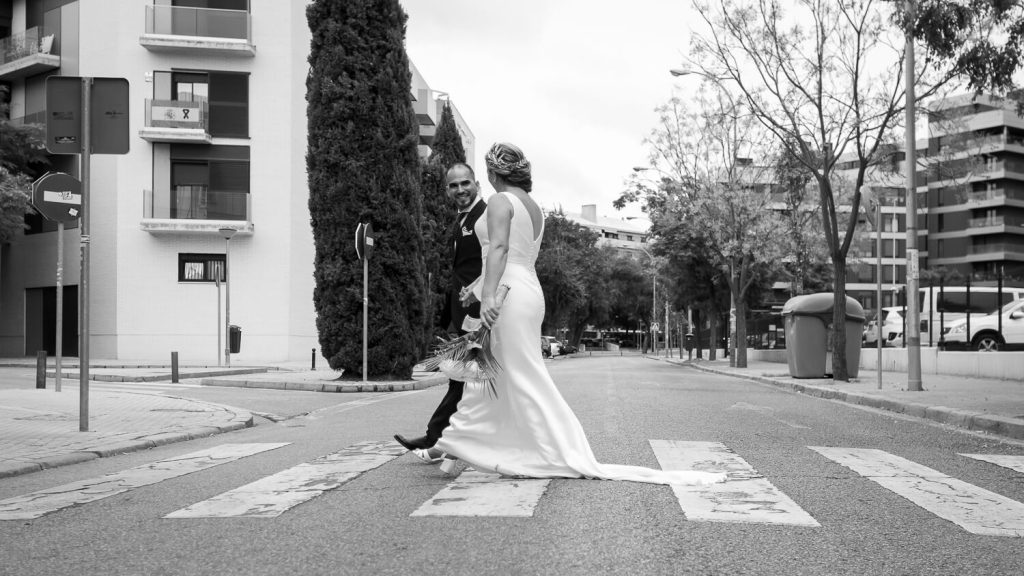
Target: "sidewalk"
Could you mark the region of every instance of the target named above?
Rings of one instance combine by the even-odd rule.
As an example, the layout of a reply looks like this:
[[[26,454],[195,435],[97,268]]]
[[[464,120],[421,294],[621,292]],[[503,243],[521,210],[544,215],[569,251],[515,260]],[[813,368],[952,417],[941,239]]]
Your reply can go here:
[[[145,390],[108,390],[95,382],[171,382],[171,366],[154,363],[93,360],[90,365],[88,432],[79,431],[80,423],[77,361],[73,358],[62,361],[62,393],[55,392],[55,367],[52,357],[47,367],[46,388],[0,386],[0,478],[34,472],[40,470],[212,435],[254,426],[253,414],[243,409],[172,396]],[[178,380],[191,379],[205,385],[338,392],[385,392],[421,389],[448,381],[434,374],[417,374],[412,381],[390,382],[338,382],[336,372],[328,369],[312,370],[307,365],[281,364],[261,367],[181,366]],[[36,366],[34,358],[0,359],[0,368],[15,368],[34,373]]]
[[[669,358],[668,362],[689,366],[703,371],[733,376],[775,386],[808,395],[847,402],[905,414],[971,430],[988,433],[1008,438],[1024,440],[1024,379],[1010,380],[970,378],[961,376],[927,374],[922,377],[922,391],[907,391],[907,373],[883,371],[881,389],[878,383],[878,371],[860,370],[857,377],[848,382],[836,381],[830,378],[808,379],[790,377],[788,364],[762,361],[749,361],[746,368],[730,368],[728,359],[687,361]]]

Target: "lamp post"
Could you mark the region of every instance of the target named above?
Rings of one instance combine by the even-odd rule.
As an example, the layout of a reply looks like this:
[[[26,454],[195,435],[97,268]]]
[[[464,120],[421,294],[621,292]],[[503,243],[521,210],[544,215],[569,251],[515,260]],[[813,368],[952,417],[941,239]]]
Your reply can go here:
[[[650,327],[652,349],[657,357],[656,336],[655,327],[657,323],[656,289],[657,283],[657,274],[654,257],[644,248],[641,245],[640,249],[647,255],[650,260],[652,275],[652,303]]]
[[[225,343],[224,352],[225,366],[230,367],[230,351],[231,345],[230,328],[230,268],[229,264],[230,242],[231,238],[237,233],[237,229],[224,227],[219,229],[220,234],[225,240],[225,283]]]

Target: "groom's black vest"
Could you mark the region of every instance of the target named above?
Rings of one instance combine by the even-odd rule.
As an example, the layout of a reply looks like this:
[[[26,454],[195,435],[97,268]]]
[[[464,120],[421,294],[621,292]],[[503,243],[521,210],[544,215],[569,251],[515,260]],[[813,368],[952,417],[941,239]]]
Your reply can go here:
[[[467,307],[463,307],[459,298],[459,291],[478,277],[482,271],[481,246],[475,232],[475,224],[485,210],[486,204],[481,198],[464,217],[459,214],[451,230],[452,269],[449,293],[442,313],[441,328],[460,333],[465,316],[480,317],[480,304],[477,302]]]

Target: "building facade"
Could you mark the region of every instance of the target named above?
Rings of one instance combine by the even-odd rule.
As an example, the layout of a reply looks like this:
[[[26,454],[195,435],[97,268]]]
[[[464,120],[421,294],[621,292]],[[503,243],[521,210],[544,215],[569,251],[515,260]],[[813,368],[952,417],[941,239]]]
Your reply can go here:
[[[46,78],[53,75],[128,79],[130,151],[125,155],[91,155],[90,234],[90,357],[101,359],[168,359],[175,350],[183,362],[217,363],[226,344],[224,315],[229,302],[224,269],[230,265],[230,321],[241,328],[242,341],[236,364],[307,359],[318,347],[313,300],[313,241],[308,208],[306,90],[310,36],[303,2],[271,0],[0,0],[0,81],[10,86],[10,117],[15,122],[41,122],[46,113]],[[0,358],[54,350],[57,240],[56,225],[36,218],[25,235],[0,248]],[[75,356],[81,236],[76,225],[64,232],[64,354]],[[420,77],[413,86],[414,99],[425,89],[432,106],[414,103],[418,110],[435,109],[420,119],[422,141],[438,118],[436,97]],[[56,155],[49,170],[78,175],[78,155]],[[222,228],[237,231],[229,241],[223,237]]]

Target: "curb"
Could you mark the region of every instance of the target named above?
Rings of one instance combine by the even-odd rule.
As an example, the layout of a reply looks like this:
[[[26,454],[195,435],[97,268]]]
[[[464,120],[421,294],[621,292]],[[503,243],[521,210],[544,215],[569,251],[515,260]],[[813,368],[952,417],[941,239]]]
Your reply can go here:
[[[360,382],[346,383],[336,383],[320,381],[300,382],[256,380],[223,379],[219,378],[206,378],[200,381],[201,386],[210,386],[274,389],[336,393],[381,392],[394,392],[420,390],[439,385],[448,381],[447,377],[443,376],[408,382],[369,382],[365,385]]]
[[[908,415],[970,430],[989,433],[1014,439],[1024,439],[1024,421],[1018,419],[981,412],[975,412],[941,406],[934,406],[917,403],[905,402],[875,395],[858,392],[847,392],[837,389],[780,380],[772,378],[738,374],[732,371],[706,367],[691,363],[673,362],[678,365],[687,366],[706,372],[718,374],[774,386],[810,396],[850,403]]]
[[[230,424],[219,426],[206,426],[175,432],[163,432],[141,437],[133,440],[112,442],[86,450],[80,450],[58,455],[18,462],[0,463],[0,478],[10,477],[111,456],[148,449],[167,444],[201,438],[255,426],[253,415],[247,412],[239,418],[239,412]]]
[[[148,382],[169,381],[173,378],[171,373],[143,376],[129,376],[113,374],[97,374],[90,372],[88,380],[98,382]],[[217,370],[210,370],[199,372],[179,371],[179,380],[185,379],[204,378],[213,376],[245,375],[249,374],[266,373],[270,370],[264,368],[251,368],[247,369]],[[62,372],[62,378],[73,380],[81,378],[79,372]],[[46,372],[46,378],[56,378],[55,370]]]

